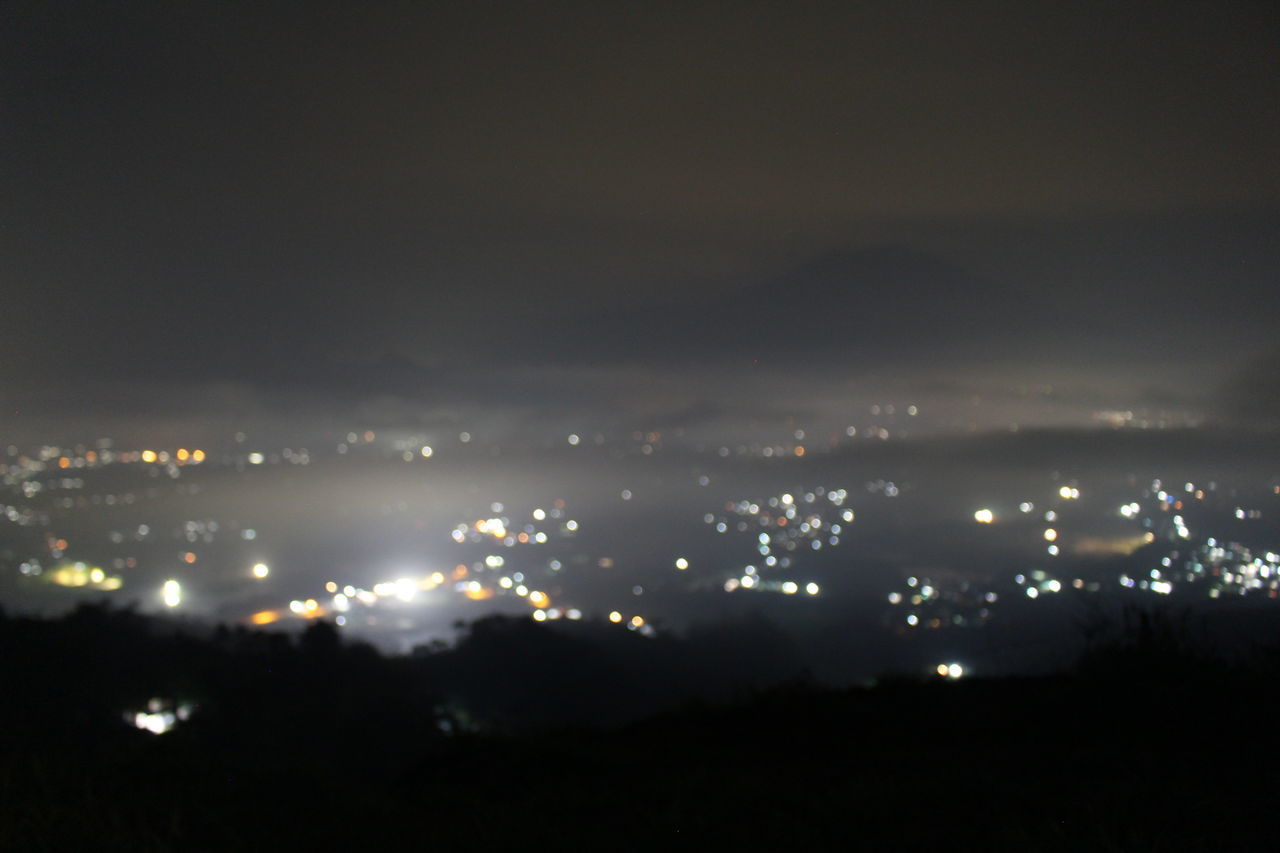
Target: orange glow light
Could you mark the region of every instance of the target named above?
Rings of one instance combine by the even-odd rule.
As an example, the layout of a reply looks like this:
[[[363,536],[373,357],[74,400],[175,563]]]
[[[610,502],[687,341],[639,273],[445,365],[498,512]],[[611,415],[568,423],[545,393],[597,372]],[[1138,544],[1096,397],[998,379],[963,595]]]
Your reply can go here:
[[[279,612],[274,610],[265,610],[254,613],[250,617],[250,622],[255,625],[265,625],[273,623],[279,620],[280,616]]]

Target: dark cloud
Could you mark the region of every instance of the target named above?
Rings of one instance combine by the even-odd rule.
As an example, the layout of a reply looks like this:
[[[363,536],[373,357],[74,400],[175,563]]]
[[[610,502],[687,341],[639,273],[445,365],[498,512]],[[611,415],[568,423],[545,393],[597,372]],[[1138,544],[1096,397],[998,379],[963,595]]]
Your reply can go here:
[[[1274,348],[1250,361],[1232,374],[1221,390],[1221,411],[1226,419],[1248,424],[1269,426],[1274,428],[1280,426],[1280,348]]]
[[[109,381],[218,382],[346,395],[499,394],[491,375],[530,360],[555,372],[591,364],[795,364],[879,374],[980,362],[989,375],[1013,376],[1070,353],[1079,382],[1113,380],[1089,361],[1157,372],[1139,387],[1166,385],[1165,369],[1204,392],[1227,365],[1245,360],[1276,305],[1279,110],[1275,13],[1268,5],[925,3],[889,7],[819,3],[748,7],[735,4],[161,4],[32,4],[1,19],[3,277],[7,320],[0,373],[10,388]]]

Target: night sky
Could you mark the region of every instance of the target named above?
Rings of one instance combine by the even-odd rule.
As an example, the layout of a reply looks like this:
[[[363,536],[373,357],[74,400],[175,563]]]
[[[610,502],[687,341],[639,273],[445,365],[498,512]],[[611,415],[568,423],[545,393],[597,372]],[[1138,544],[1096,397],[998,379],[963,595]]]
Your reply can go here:
[[[623,400],[639,411],[755,401],[764,387],[812,402],[857,382],[963,393],[1047,384],[1081,406],[1185,406],[1219,419],[1277,415],[1274,328],[1280,267],[1280,27],[1273,3],[481,3],[32,3],[0,9],[0,242],[4,332],[0,339],[0,425],[205,404],[208,390],[259,406],[367,397],[454,403]]]

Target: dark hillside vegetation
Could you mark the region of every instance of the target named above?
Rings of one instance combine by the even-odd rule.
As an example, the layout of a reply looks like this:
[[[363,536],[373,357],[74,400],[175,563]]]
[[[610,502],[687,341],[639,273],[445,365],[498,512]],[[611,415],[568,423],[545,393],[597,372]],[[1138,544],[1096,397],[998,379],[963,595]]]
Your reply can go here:
[[[496,619],[475,625],[460,646],[396,658],[342,640],[331,626],[318,622],[299,636],[221,629],[200,632],[124,612],[86,606],[59,620],[0,618],[0,848],[20,850],[164,850],[283,849],[350,844],[480,849],[540,839],[579,846],[717,839],[755,848],[802,844],[822,849],[864,844],[875,849],[1114,850],[1265,849],[1272,830],[1268,802],[1277,782],[1277,653],[1266,649],[1231,663],[1201,655],[1181,641],[1176,621],[1149,613],[1095,646],[1074,671],[1046,677],[945,680],[887,676],[871,687],[836,689],[791,676],[781,664],[753,682],[713,671],[727,650],[742,651],[739,633],[652,642],[628,633],[617,647],[590,630],[569,637],[528,621]],[[191,707],[189,718],[160,735],[137,729],[125,715],[157,699]]]

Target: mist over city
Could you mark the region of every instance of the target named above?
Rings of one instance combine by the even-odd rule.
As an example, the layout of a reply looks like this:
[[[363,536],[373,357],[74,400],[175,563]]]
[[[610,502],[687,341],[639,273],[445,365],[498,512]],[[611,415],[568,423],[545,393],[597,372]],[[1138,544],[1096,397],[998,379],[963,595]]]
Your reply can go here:
[[[521,837],[529,822],[627,839],[982,847],[989,849],[1256,849],[1267,830],[1223,817],[1225,788],[1275,782],[1197,726],[1274,699],[1280,666],[1280,159],[1279,19],[1268,4],[832,3],[34,3],[0,10],[0,308],[0,601],[6,789],[25,792],[1,813],[0,845],[23,849],[225,849],[357,838],[298,817],[316,809],[368,808],[387,847],[415,836],[403,814],[430,814],[420,839],[477,849]],[[816,791],[802,806],[773,798],[750,826],[729,815],[735,777],[763,787],[778,773]],[[517,806],[481,828],[447,818],[497,778]],[[854,762],[867,750],[899,769],[830,776],[823,753]],[[123,777],[151,792],[152,811],[106,793]],[[1009,769],[1045,740],[1061,753]],[[761,744],[800,728],[809,732],[794,748]],[[982,814],[984,829],[955,836],[954,824]],[[346,772],[327,762],[335,749],[356,751]],[[857,828],[838,817],[844,801],[858,802]],[[911,829],[912,807],[940,815]],[[49,799],[81,780],[90,794]]]

